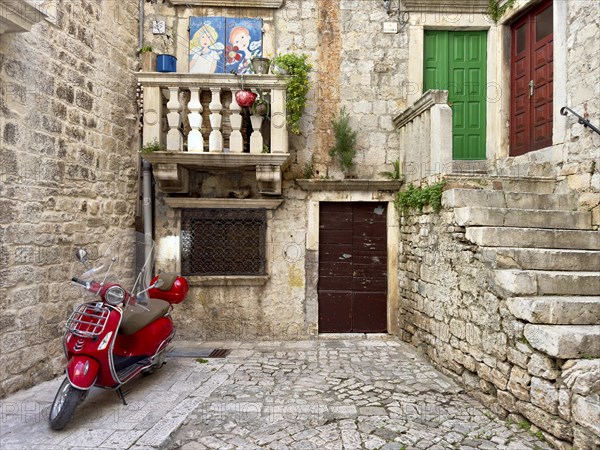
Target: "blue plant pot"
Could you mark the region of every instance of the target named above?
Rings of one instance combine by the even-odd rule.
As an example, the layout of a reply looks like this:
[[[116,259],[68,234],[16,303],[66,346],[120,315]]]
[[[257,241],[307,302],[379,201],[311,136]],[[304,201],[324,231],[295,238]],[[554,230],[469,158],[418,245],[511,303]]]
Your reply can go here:
[[[157,57],[157,72],[176,72],[177,57],[167,54],[159,54]]]

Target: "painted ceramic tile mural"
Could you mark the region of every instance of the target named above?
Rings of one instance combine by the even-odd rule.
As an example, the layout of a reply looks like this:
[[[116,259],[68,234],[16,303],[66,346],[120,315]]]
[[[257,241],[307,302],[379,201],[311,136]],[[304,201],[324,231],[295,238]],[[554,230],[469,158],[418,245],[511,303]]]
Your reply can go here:
[[[252,57],[257,57],[262,56],[262,19],[236,18],[226,18],[226,34],[227,38],[226,47],[226,73],[233,71],[239,74],[246,74],[251,72],[250,62]]]
[[[225,45],[226,18],[222,17],[190,17],[190,34],[189,72],[206,74],[217,73],[225,73],[225,57],[224,53]]]

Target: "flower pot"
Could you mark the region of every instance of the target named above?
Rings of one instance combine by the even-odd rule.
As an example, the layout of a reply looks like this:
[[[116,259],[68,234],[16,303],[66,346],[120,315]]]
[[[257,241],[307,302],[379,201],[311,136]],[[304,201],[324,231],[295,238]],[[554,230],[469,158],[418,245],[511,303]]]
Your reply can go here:
[[[269,107],[268,103],[260,102],[262,103],[257,103],[255,102],[253,106],[254,115],[255,114],[262,116],[267,116],[269,111]]]
[[[240,90],[235,94],[236,101],[240,107],[251,107],[256,99],[257,95],[249,91],[244,90]]]
[[[161,54],[157,56],[156,62],[157,68],[156,67],[157,72],[176,72],[177,59],[175,56],[166,54]]]
[[[288,70],[279,66],[275,64],[274,64],[271,69],[272,73],[275,75],[287,75],[289,74]]]
[[[144,72],[155,72],[156,68],[157,54],[153,52],[145,52],[140,54],[141,64],[141,70]]]
[[[266,58],[258,57],[260,58],[254,58],[251,62],[253,70],[255,74],[268,74],[270,66],[270,59]]]

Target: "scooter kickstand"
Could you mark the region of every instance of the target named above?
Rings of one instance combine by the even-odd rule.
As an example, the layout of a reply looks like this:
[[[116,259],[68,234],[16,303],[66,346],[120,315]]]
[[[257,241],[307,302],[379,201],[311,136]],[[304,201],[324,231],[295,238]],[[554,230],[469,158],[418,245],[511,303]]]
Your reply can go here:
[[[120,387],[116,389],[117,394],[125,406],[127,403],[125,399],[124,395],[121,389],[121,387]]]

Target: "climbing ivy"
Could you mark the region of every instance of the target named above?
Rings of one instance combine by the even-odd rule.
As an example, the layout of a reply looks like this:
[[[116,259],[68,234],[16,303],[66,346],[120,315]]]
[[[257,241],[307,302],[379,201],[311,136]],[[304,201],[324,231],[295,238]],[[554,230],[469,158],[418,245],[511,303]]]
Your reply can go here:
[[[508,0],[500,7],[500,0],[488,0],[488,14],[496,24],[507,10],[513,6],[516,2],[516,0]]]
[[[396,209],[400,215],[407,215],[409,211],[413,210],[421,213],[424,207],[428,205],[437,213],[441,208],[442,193],[445,182],[443,181],[432,185],[416,188],[411,182],[406,191],[398,192],[395,202]]]

